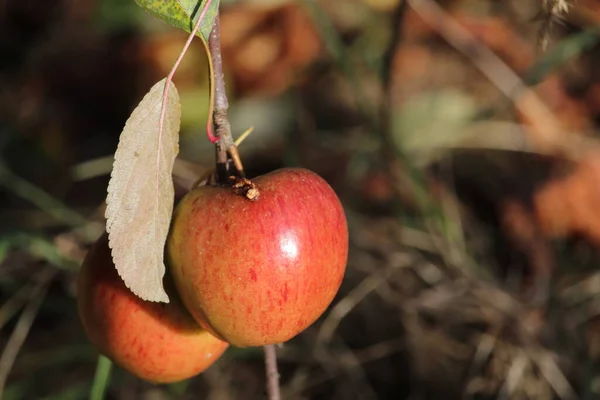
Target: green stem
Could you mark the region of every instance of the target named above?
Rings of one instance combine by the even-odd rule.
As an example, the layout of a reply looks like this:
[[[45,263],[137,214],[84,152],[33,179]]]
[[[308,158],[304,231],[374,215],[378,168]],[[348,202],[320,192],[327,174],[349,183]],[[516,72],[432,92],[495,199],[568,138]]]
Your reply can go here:
[[[208,118],[206,128],[207,135],[211,143],[216,143],[219,138],[215,135],[213,127],[213,116],[215,100],[215,88],[214,67],[209,46],[207,42],[201,34],[200,38],[204,48],[208,63],[209,72],[209,103]],[[207,9],[211,2],[210,0],[206,4],[205,9]],[[218,15],[215,18],[215,24],[217,23]],[[203,13],[198,20],[202,19],[204,12]],[[212,36],[212,30],[211,33]]]
[[[90,396],[90,400],[103,400],[110,380],[110,376],[112,367],[112,363],[109,359],[104,356],[100,355],[98,359],[94,380]]]

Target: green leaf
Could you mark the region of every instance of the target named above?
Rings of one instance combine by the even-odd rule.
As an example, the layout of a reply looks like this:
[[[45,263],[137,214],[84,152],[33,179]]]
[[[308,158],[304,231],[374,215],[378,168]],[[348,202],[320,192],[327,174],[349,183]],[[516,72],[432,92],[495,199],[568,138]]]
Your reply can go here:
[[[421,165],[425,165],[430,162],[436,153],[452,147],[463,140],[468,132],[464,128],[477,117],[477,103],[472,97],[465,93],[451,89],[435,92],[425,92],[407,101],[399,110],[395,112],[392,119],[393,139],[397,147],[410,155],[419,158],[414,161]]]
[[[596,27],[594,27],[573,35],[563,40],[558,44],[530,69],[524,78],[528,85],[535,85],[541,82],[545,76],[557,68],[563,65],[569,61],[577,57],[597,44],[600,39],[600,30]]]
[[[173,26],[182,29],[188,33],[192,31],[201,13],[207,2],[210,2],[207,10],[199,29],[199,34],[207,41],[213,26],[214,20],[218,12],[219,0],[134,0],[140,7]]]

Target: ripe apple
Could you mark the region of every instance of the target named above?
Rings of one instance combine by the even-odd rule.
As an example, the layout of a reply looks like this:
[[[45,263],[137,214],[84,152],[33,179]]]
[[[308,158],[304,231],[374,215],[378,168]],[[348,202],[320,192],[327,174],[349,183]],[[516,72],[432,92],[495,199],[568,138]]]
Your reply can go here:
[[[215,337],[198,325],[183,306],[177,296],[173,286],[167,277],[165,285],[171,303],[156,303],[144,301],[134,295],[125,285],[115,269],[108,244],[107,235],[103,235],[93,246],[84,260],[78,282],[78,306],[80,316],[89,339],[102,353],[127,370],[143,379],[157,383],[169,383],[189,378],[203,371],[213,364],[228,347],[227,343]]]
[[[167,254],[175,284],[186,307],[200,324],[217,336],[238,347],[257,346],[284,342],[298,334],[320,317],[336,295],[345,272],[348,250],[348,234],[346,218],[341,203],[332,188],[318,175],[305,169],[288,168],[275,171],[252,180],[260,194],[254,202],[235,192],[235,188],[209,185],[196,188],[187,194],[176,208],[167,245]]]

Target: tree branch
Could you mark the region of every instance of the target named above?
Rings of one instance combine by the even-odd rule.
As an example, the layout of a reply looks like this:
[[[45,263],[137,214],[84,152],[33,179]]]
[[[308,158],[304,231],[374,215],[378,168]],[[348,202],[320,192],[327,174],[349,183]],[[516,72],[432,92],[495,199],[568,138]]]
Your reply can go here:
[[[277,362],[276,350],[275,345],[264,345],[265,364],[267,384],[267,396],[269,400],[279,400],[281,399],[279,383],[279,375],[278,371]]]
[[[209,39],[208,44],[211,59],[213,64],[215,106],[213,112],[213,121],[215,129],[215,136],[219,139],[216,143],[217,173],[217,181],[224,184],[230,176],[228,161],[229,156],[230,157],[236,169],[237,175],[244,176],[244,170],[235,144],[231,132],[231,128],[227,114],[229,104],[225,87],[220,40],[220,18],[217,14]]]

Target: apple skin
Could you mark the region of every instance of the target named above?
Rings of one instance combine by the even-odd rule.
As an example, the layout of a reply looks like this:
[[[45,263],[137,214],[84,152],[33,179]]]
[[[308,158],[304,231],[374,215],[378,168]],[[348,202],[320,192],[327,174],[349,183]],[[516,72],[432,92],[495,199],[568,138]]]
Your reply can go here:
[[[189,378],[202,372],[214,363],[228,347],[227,343],[215,337],[198,325],[179,301],[172,282],[165,278],[165,287],[171,303],[159,303],[143,301],[132,293],[125,285],[115,269],[108,244],[108,239],[106,233],[92,246],[83,263],[78,280],[78,306],[80,317],[90,341],[98,348],[100,352],[122,367],[140,378],[156,383],[171,383]]]
[[[285,342],[305,329],[321,316],[336,295],[344,275],[348,256],[348,228],[343,208],[333,189],[318,175],[306,169],[284,168],[253,179],[260,192],[259,199],[251,201],[227,187],[209,186],[198,187],[187,194],[176,208],[167,245],[167,254],[175,284],[187,309],[202,326],[217,336],[238,347],[258,346]]]

